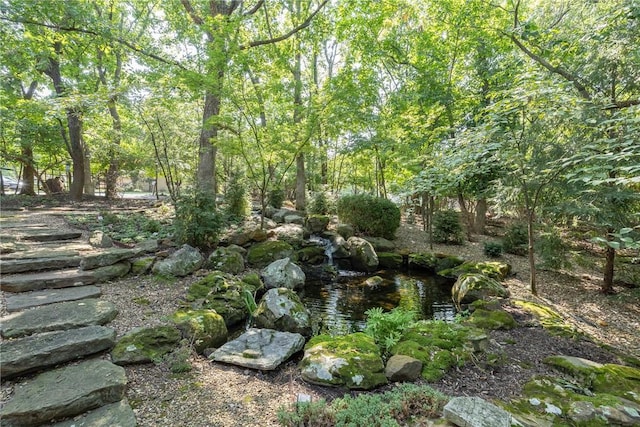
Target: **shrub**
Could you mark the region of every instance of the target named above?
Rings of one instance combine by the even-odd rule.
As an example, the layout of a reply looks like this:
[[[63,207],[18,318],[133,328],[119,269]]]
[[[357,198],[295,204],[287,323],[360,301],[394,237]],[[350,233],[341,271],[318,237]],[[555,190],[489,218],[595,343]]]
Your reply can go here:
[[[508,227],[502,241],[503,250],[508,253],[519,255],[526,255],[528,243],[528,233],[526,224],[522,223],[514,223]]]
[[[334,400],[328,405],[323,399],[316,402],[296,404],[292,412],[281,408],[278,412],[278,418],[281,425],[289,427],[307,426],[311,427],[346,426],[366,425],[372,427],[387,427],[405,425],[422,425],[426,420],[438,417],[447,401],[446,396],[426,385],[403,384],[381,394],[360,394],[354,397],[348,395]]]
[[[485,242],[484,245],[484,254],[488,257],[493,258],[497,258],[501,256],[503,249],[502,244],[498,242]]]
[[[400,224],[400,209],[392,202],[386,199],[379,198],[368,195],[352,195],[339,198],[337,206],[337,210],[340,220],[353,226],[355,230],[361,233],[373,236],[381,236],[389,239],[393,239],[395,232]]]
[[[463,232],[458,213],[453,210],[443,210],[435,213],[433,217],[433,236],[434,242],[438,243],[461,244],[463,241]]]
[[[315,193],[311,201],[309,208],[309,214],[325,215],[329,214],[330,210],[330,206],[327,197],[326,193],[324,191],[320,191]]]
[[[388,312],[383,312],[383,308],[377,307],[365,311],[367,318],[364,332],[373,338],[384,354],[388,354],[390,349],[398,343],[405,329],[415,322],[417,316],[415,312],[402,309],[398,307]]]
[[[553,232],[541,233],[536,242],[536,251],[539,256],[541,261],[540,265],[543,269],[558,270],[565,267],[572,267],[567,256],[567,249],[565,244],[560,236]]]
[[[196,191],[192,193],[181,196],[176,203],[176,216],[174,222],[174,239],[180,244],[186,243],[192,246],[205,250],[211,248],[217,243],[220,230],[222,226],[222,220],[216,209],[214,196],[209,193]]]
[[[224,197],[224,201],[226,206],[225,212],[231,220],[240,220],[246,217],[249,213],[250,205],[246,186],[239,173],[234,173],[229,180]]]
[[[284,202],[285,198],[285,193],[283,189],[279,188],[273,188],[269,193],[268,197],[268,201],[269,205],[277,209],[281,208]]]

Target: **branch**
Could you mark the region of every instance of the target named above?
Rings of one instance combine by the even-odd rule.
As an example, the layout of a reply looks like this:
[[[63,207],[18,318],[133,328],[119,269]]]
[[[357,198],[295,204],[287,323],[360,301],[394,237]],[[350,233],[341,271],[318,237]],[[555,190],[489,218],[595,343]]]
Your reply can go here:
[[[0,20],[16,23],[30,25],[35,25],[60,31],[86,34],[114,41],[131,49],[136,52],[165,64],[175,66],[186,71],[190,71],[185,66],[177,62],[146,51],[142,48],[137,46],[130,42],[120,37],[110,38],[96,31],[70,26],[56,25],[33,21],[28,19],[20,20],[4,17],[0,17]]]
[[[587,100],[591,100],[592,98],[585,85],[580,82],[577,77],[565,69],[559,66],[554,66],[544,58],[530,51],[515,35],[511,34],[508,36],[518,48],[524,52],[528,56],[536,62],[551,72],[561,76],[572,83],[582,97]]]
[[[249,16],[255,14],[262,6],[264,2],[264,0],[259,0],[252,8],[247,11],[243,13],[243,16]]]
[[[629,99],[631,100],[619,101],[615,101],[603,108],[605,110],[617,110],[626,108],[637,105],[640,105],[640,99]]]
[[[181,3],[189,15],[193,22],[199,26],[202,26],[204,23],[203,19],[199,16],[196,13],[189,0],[181,0]]]
[[[249,44],[240,46],[239,49],[242,50],[263,45],[273,44],[287,39],[289,38],[298,32],[308,27],[311,23],[314,18],[319,12],[328,2],[328,0],[323,0],[321,4],[317,7],[315,11],[309,15],[306,20],[288,32],[282,35],[268,39],[264,40],[258,40],[250,42]]]

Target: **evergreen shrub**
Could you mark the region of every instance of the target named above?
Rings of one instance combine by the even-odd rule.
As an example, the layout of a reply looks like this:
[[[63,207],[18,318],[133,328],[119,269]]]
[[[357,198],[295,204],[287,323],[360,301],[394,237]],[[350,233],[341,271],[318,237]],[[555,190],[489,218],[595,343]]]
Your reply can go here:
[[[225,211],[226,215],[232,220],[243,220],[249,213],[250,205],[248,195],[247,187],[240,174],[234,173],[227,184],[226,191],[224,195]]]
[[[283,189],[279,188],[275,188],[269,191],[268,200],[269,205],[277,209],[281,208],[285,200],[285,193]]]
[[[329,201],[325,192],[323,191],[319,191],[313,195],[309,208],[309,214],[325,215],[329,214],[331,210]]]
[[[352,225],[357,232],[371,236],[380,236],[389,239],[393,239],[396,231],[400,224],[401,215],[400,210],[394,203],[386,199],[361,194],[345,196],[339,199],[337,205],[337,212],[341,221]]]
[[[502,240],[503,250],[507,253],[524,256],[527,252],[528,242],[528,232],[526,224],[522,223],[514,223],[508,227]]]
[[[462,244],[463,240],[463,231],[458,212],[451,210],[444,210],[436,212],[433,216],[433,238],[435,243],[456,244]]]
[[[536,252],[541,259],[540,267],[549,270],[558,270],[565,267],[571,267],[567,254],[567,248],[561,237],[555,232],[545,232],[538,237],[536,243]]]
[[[209,249],[215,245],[218,241],[218,237],[223,224],[220,214],[216,210],[215,198],[213,194],[199,191],[183,194],[177,201],[175,209],[176,213],[174,224],[174,238],[179,245],[185,243],[197,248],[204,250]]]
[[[484,254],[489,257],[492,258],[497,258],[501,256],[503,249],[503,245],[499,242],[485,242],[484,245]]]

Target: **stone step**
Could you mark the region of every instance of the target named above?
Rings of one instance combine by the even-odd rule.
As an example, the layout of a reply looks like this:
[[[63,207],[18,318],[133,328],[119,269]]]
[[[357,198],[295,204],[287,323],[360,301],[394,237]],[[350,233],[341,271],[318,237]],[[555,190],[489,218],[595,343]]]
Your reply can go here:
[[[80,358],[112,348],[115,343],[116,331],[111,328],[96,325],[75,329],[41,333],[22,338],[11,340],[6,340],[0,343],[0,375],[3,379],[7,379]]]
[[[47,289],[54,289],[88,285],[107,281],[119,277],[123,276],[129,272],[130,268],[130,264],[126,261],[112,265],[98,268],[94,270],[85,271],[76,269],[55,270],[35,273],[27,273],[3,276],[0,282],[0,290],[13,293],[33,291]]]
[[[78,231],[68,230],[63,231],[59,230],[43,228],[30,228],[27,227],[19,229],[3,229],[2,235],[0,233],[0,240],[5,241],[12,241],[19,237],[20,240],[27,241],[44,242],[73,240],[82,237],[82,232]]]
[[[27,223],[20,221],[2,220],[4,221],[0,221],[0,229],[4,230],[5,229],[11,229],[16,228],[23,229],[27,228],[32,229],[45,229],[51,226],[43,223]]]
[[[101,296],[101,291],[100,287],[92,285],[83,286],[55,289],[48,289],[44,290],[5,295],[6,305],[7,312],[15,312],[20,310],[59,302],[74,301],[89,298],[95,298]]]
[[[96,299],[84,299],[79,301],[63,302],[51,304],[11,314],[0,318],[0,335],[5,338],[17,338],[36,333],[63,330],[93,325],[104,325],[113,320],[117,315],[117,310],[114,304],[110,302]]]
[[[0,259],[4,260],[21,259],[55,258],[72,257],[79,256],[80,252],[77,250],[69,249],[65,246],[56,245],[55,247],[48,248],[23,250],[0,255]]]
[[[0,270],[4,274],[10,274],[48,270],[60,269],[74,267],[78,267],[83,259],[78,256],[72,256],[70,257],[40,258],[19,259],[5,260],[0,261]]]
[[[126,399],[124,399],[119,402],[106,405],[97,409],[73,418],[73,419],[54,424],[49,427],[109,427],[113,426],[124,427],[134,427],[138,425],[133,411]]]
[[[31,426],[43,424],[53,419],[72,417],[105,405],[121,401],[124,397],[127,380],[124,369],[105,360],[93,359],[72,365],[45,372],[16,386],[13,395],[0,410],[0,417],[3,426]]]

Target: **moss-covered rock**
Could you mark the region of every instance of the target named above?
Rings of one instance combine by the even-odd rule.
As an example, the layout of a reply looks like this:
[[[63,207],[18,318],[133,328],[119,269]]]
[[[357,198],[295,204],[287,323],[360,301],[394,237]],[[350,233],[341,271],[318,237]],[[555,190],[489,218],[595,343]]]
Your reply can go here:
[[[186,299],[191,309],[211,309],[215,311],[224,318],[227,328],[242,322],[248,317],[248,309],[245,302],[245,293],[248,292],[253,295],[260,288],[253,284],[250,284],[235,277],[216,270],[195,283],[191,285],[187,292]]]
[[[265,286],[264,285],[260,277],[257,273],[248,273],[241,277],[241,281],[247,284],[248,284],[254,288],[254,292],[263,288]]]
[[[563,317],[558,312],[547,306],[535,302],[520,300],[514,300],[513,303],[515,306],[519,307],[532,314],[537,318],[540,323],[550,334],[562,336],[573,337],[579,335],[578,331],[568,323],[564,321]]]
[[[459,277],[452,288],[452,297],[454,301],[458,306],[462,303],[470,303],[479,299],[484,299],[490,297],[498,297],[505,298],[509,296],[509,292],[496,280],[484,275],[475,273],[468,273]]]
[[[481,331],[458,324],[433,321],[422,321],[405,330],[401,339],[391,350],[392,355],[407,355],[423,362],[422,376],[428,381],[437,381],[450,369],[455,366],[462,366],[473,350],[467,343],[470,336],[477,336]]]
[[[301,249],[297,251],[297,256],[298,260],[302,263],[313,265],[318,265],[323,263],[325,259],[325,248],[318,246],[309,246]]]
[[[390,269],[396,270],[402,268],[403,264],[403,259],[402,255],[397,253],[391,252],[378,252],[379,265],[381,268]]]
[[[464,258],[458,256],[439,253],[435,254],[437,260],[435,268],[435,271],[438,271],[455,268],[461,265],[465,262]]]
[[[131,274],[136,275],[141,275],[149,273],[156,258],[155,256],[146,256],[140,258],[134,259],[131,263]]]
[[[113,363],[120,365],[155,362],[158,362],[161,357],[174,350],[178,345],[181,339],[181,335],[177,327],[165,325],[148,328],[136,328],[126,334],[117,342],[112,351],[111,355]]]
[[[208,257],[206,265],[209,269],[218,270],[226,273],[235,274],[240,274],[245,268],[244,258],[241,253],[236,250],[235,250],[222,247],[218,248]]]
[[[497,280],[504,280],[511,272],[511,266],[506,263],[495,261],[478,262],[474,261],[467,261],[457,266],[449,267],[445,267],[438,270],[437,274],[444,277],[453,278],[457,278],[464,274],[471,273],[483,274],[484,275]]]
[[[276,240],[274,241],[266,241],[254,245],[248,250],[247,257],[247,261],[251,267],[262,268],[279,259],[290,258],[295,261],[294,252],[294,248],[289,243]]]
[[[224,319],[215,310],[200,309],[202,310],[178,310],[172,316],[173,321],[181,332],[183,337],[192,343],[197,353],[202,354],[206,348],[211,348],[218,347],[226,342],[228,333]]]
[[[496,310],[476,309],[464,323],[477,328],[488,330],[505,329],[512,329],[517,326],[516,322],[512,316],[507,312],[503,310]]]
[[[300,365],[302,377],[305,381],[316,384],[332,386],[342,386],[352,389],[361,389],[368,390],[387,383],[387,379],[384,372],[384,366],[379,349],[371,337],[363,333],[355,333],[347,335],[334,337],[327,335],[320,335],[312,338],[305,347],[305,353]]]
[[[409,254],[408,260],[409,264],[409,268],[427,271],[434,272],[438,264],[438,260],[437,256],[433,253],[427,252],[417,253]]]
[[[305,223],[306,228],[313,234],[317,234],[321,233],[326,230],[328,225],[330,221],[330,217],[326,215],[312,214],[307,217]]]

